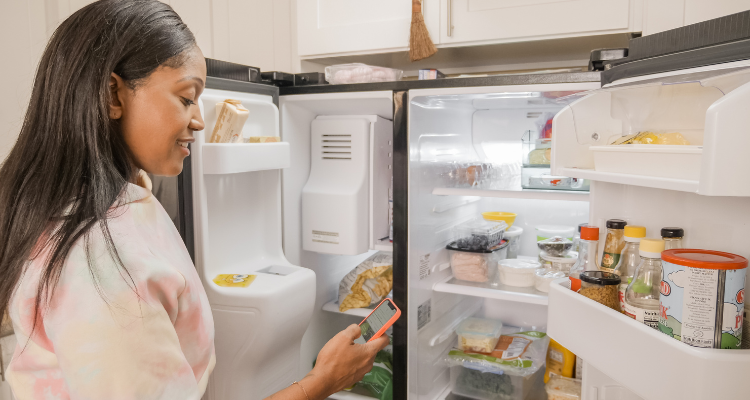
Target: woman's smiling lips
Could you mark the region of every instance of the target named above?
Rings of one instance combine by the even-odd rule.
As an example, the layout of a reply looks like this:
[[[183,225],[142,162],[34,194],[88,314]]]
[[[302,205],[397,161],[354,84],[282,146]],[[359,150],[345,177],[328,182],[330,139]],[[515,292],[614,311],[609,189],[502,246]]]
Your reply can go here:
[[[189,143],[192,143],[196,140],[192,137],[188,138],[182,138],[177,140],[177,144],[181,147],[181,152],[182,150],[187,157],[190,153],[188,146]]]

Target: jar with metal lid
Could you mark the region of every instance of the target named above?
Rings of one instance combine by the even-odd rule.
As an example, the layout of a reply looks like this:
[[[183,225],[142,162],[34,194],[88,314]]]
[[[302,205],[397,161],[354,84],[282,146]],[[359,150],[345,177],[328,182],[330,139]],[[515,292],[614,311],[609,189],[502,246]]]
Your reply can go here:
[[[614,269],[618,263],[623,249],[625,247],[624,234],[624,229],[627,224],[626,221],[618,219],[611,219],[606,222],[607,232],[604,245],[604,250],[601,261],[601,270],[608,272],[614,272]]]
[[[674,227],[666,227],[661,229],[661,236],[665,243],[665,250],[678,249],[683,248],[682,242],[684,235],[684,231],[682,228]]]
[[[619,275],[603,271],[585,271],[580,274],[581,288],[578,293],[602,304],[614,310],[619,311],[618,287],[621,281]]]

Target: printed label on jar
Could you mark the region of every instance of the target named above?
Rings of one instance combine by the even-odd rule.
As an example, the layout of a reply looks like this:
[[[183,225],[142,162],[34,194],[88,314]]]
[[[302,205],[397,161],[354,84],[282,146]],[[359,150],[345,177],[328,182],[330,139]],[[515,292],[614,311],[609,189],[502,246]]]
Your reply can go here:
[[[621,310],[625,310],[625,292],[627,288],[628,284],[626,283],[622,283],[619,285],[618,296],[619,301]]]
[[[659,310],[648,310],[637,307],[627,303],[625,303],[624,311],[626,315],[654,329],[658,330],[659,316]]]
[[[603,271],[614,273],[614,269],[617,265],[619,261],[621,255],[616,253],[604,252],[602,257],[601,268]]]

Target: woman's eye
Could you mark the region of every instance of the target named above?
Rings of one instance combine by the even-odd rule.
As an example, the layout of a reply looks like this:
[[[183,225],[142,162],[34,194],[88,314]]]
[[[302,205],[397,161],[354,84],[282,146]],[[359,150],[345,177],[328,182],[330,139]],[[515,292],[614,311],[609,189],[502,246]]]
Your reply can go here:
[[[197,104],[193,101],[187,98],[183,97],[181,97],[182,100],[186,107],[187,106],[194,105]]]

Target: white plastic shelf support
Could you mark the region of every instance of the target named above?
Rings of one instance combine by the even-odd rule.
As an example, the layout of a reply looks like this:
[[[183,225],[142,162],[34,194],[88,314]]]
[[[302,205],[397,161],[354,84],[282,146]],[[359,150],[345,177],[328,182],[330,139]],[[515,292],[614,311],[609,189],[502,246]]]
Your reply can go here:
[[[456,280],[452,275],[445,279],[445,280],[434,285],[433,290],[439,292],[458,294],[477,297],[541,305],[548,305],[548,298],[547,294],[539,291],[532,287],[515,287],[499,284],[495,287],[491,287],[487,284],[467,282]]]
[[[202,145],[203,157],[203,174],[229,174],[256,171],[288,168],[290,164],[290,148],[289,143],[280,142],[276,143],[206,143]]]
[[[435,188],[432,193],[433,195],[454,196],[467,196],[486,197],[509,198],[552,200],[581,201],[589,202],[589,191],[583,191],[542,190],[533,189],[515,190],[491,190],[467,188]]]
[[[371,397],[346,391],[340,391],[332,394],[328,397],[329,399],[340,400],[372,400],[375,398]]]
[[[746,399],[750,390],[750,350],[703,349],[689,346],[607,307],[561,286],[568,278],[553,281],[550,288],[548,315],[548,335],[583,359],[590,365],[646,400],[676,399],[685,400],[728,399]]]
[[[699,183],[697,180],[689,180],[626,174],[610,172],[603,172],[590,169],[564,168],[560,171],[566,176],[583,179],[622,184],[671,190],[695,193],[698,189]]]

